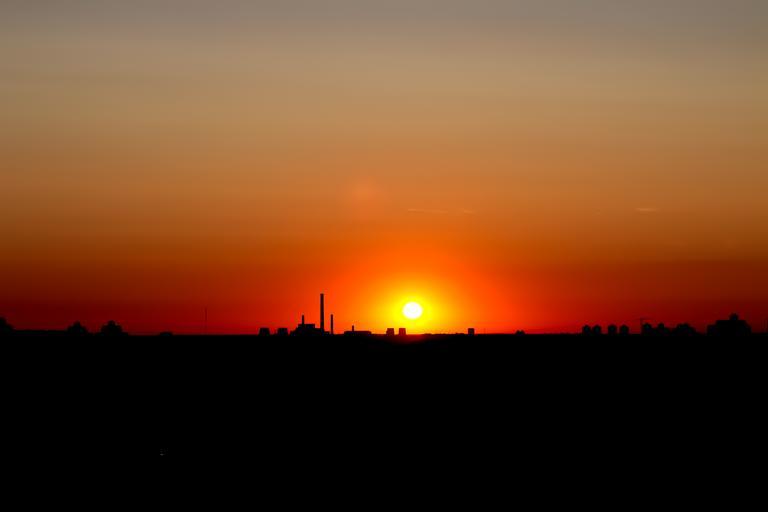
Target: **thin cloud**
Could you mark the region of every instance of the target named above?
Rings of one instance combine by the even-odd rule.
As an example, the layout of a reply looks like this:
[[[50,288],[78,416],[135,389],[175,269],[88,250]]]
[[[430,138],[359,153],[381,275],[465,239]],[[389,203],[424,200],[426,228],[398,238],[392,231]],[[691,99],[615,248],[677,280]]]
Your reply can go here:
[[[410,208],[406,211],[413,213],[439,214],[447,214],[450,213],[446,210],[432,209]]]
[[[464,208],[456,210],[432,209],[424,208],[408,208],[406,212],[415,213],[431,214],[440,215],[445,215],[449,214],[456,215],[476,215],[477,213],[475,210]]]

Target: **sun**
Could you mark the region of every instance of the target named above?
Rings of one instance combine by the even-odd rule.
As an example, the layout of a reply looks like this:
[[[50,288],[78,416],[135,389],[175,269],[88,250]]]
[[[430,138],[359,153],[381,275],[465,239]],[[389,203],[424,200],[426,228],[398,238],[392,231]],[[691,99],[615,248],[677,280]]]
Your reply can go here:
[[[402,312],[405,317],[411,320],[415,320],[421,317],[423,313],[423,309],[421,305],[416,302],[409,302],[403,306]]]

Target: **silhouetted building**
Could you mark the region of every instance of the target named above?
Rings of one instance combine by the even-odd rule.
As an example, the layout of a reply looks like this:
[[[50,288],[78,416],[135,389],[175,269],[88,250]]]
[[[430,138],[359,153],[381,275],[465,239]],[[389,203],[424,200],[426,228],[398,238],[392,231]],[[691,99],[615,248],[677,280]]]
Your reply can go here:
[[[77,321],[68,327],[66,331],[68,335],[78,336],[87,335],[88,333],[87,329],[78,321]]]
[[[386,336],[394,336],[395,334],[395,329],[393,328],[387,328],[386,331]]]
[[[517,330],[515,333],[516,336],[524,336],[526,334],[524,330]]]
[[[726,336],[730,337],[739,336],[747,336],[751,334],[751,327],[736,314],[732,314],[728,320],[719,320],[715,322],[716,323],[707,327],[707,334],[711,336]]]
[[[372,332],[370,331],[360,331],[356,330],[354,325],[353,324],[350,331],[346,331],[344,332],[344,336],[352,336],[367,337],[372,336]]]
[[[643,323],[641,330],[641,334],[645,336],[665,337],[672,336],[692,336],[697,334],[696,330],[691,325],[684,323],[679,324],[673,329],[669,328],[664,323],[660,323],[655,327],[648,323]]]
[[[674,328],[673,333],[676,336],[693,336],[697,334],[696,330],[688,323],[681,323]]]
[[[324,297],[324,293],[320,293],[320,328],[321,332],[325,332],[325,317],[324,302],[325,304]]]
[[[470,336],[474,336],[475,334],[475,328],[468,328],[468,330],[467,334]]]
[[[630,334],[630,330],[628,326],[626,325],[621,325],[619,329],[619,334],[623,336],[629,335]]]
[[[671,331],[666,327],[664,323],[659,323],[655,328],[649,323],[644,323],[641,328],[641,334],[645,336],[665,336],[671,334]]]
[[[614,324],[610,324],[607,329],[607,334],[613,336],[618,334],[618,329],[616,325]]]
[[[316,327],[314,323],[309,324],[307,323],[303,323],[298,325],[296,329],[292,331],[291,335],[298,336],[318,336],[322,334],[322,331]]]
[[[100,331],[102,335],[109,336],[120,336],[125,334],[121,326],[114,321],[115,320],[111,320],[102,327]]]
[[[279,327],[276,334],[279,336],[288,336],[288,328],[284,327]]]
[[[602,335],[602,330],[601,326],[597,324],[593,326],[585,325],[583,326],[581,331],[582,335],[589,336],[597,336]]]
[[[398,335],[401,336],[406,336],[406,328],[401,327],[401,328],[398,329]]]
[[[270,329],[266,327],[262,327],[259,331],[259,336],[270,336],[271,334]]]
[[[291,335],[302,336],[313,336],[325,334],[324,325],[324,294],[320,293],[320,328],[316,327],[315,324],[307,324],[305,321],[305,315],[302,314],[301,319],[301,323],[295,330],[291,332]]]

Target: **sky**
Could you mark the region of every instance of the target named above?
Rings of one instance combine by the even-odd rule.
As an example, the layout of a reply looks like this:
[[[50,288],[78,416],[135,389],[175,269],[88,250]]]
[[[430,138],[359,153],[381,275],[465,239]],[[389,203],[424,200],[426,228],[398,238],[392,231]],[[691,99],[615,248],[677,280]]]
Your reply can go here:
[[[208,332],[236,333],[297,324],[302,313],[317,323],[317,295],[323,291],[338,330],[406,327],[412,332],[574,331],[589,323],[690,322],[700,328],[735,311],[763,330],[768,317],[768,3],[761,0],[289,1],[3,1],[0,5],[0,314],[18,328],[62,328],[78,319],[93,330],[112,318],[132,332],[200,332],[208,315]],[[423,318],[409,322],[399,311],[410,299],[423,304]]]

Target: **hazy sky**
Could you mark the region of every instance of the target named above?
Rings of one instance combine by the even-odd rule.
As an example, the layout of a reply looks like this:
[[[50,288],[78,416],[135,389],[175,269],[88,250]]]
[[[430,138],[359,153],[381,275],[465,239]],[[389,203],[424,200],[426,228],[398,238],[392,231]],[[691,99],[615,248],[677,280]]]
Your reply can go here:
[[[206,306],[212,329],[233,332],[265,326],[293,326],[303,311],[314,322],[316,294],[325,291],[340,328],[406,326],[413,330],[575,329],[585,322],[633,322],[641,316],[664,322],[703,322],[738,310],[762,328],[768,313],[768,2],[755,0],[359,1],[2,1],[0,11],[0,314],[19,327],[58,327],[80,318],[92,328],[113,317],[133,331],[199,331]],[[396,312],[408,297],[423,301],[428,315],[418,323],[406,323]]]

